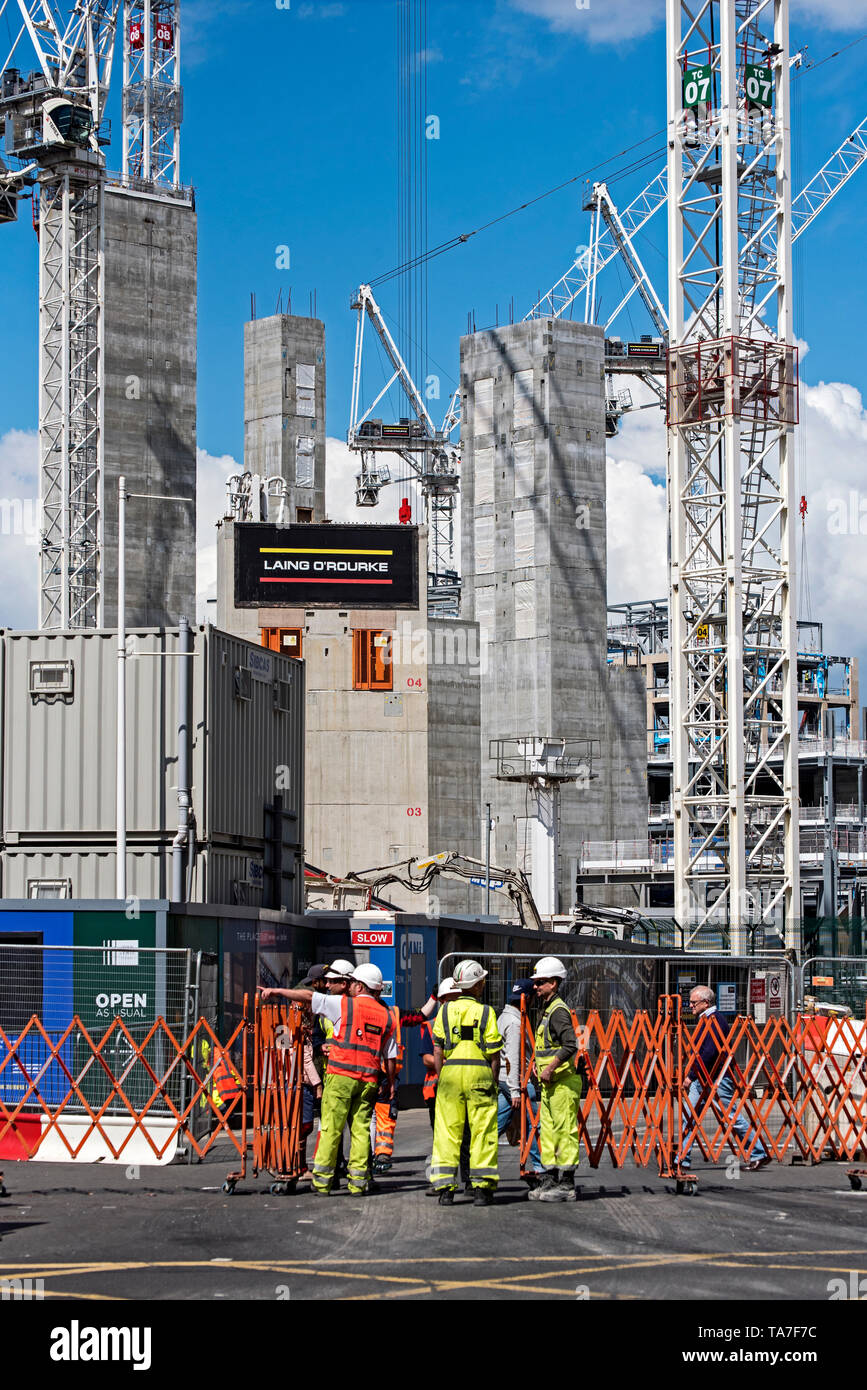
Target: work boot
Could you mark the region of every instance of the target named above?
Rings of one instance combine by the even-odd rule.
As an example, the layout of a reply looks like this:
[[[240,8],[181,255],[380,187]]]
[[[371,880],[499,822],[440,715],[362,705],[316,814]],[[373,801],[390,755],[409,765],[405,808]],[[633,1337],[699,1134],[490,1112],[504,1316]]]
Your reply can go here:
[[[558,1186],[556,1170],[548,1170],[543,1175],[539,1185],[528,1193],[528,1199],[546,1202],[560,1202],[566,1200],[565,1192]]]
[[[386,1156],[375,1156],[372,1170],[374,1174],[382,1175],[390,1171],[392,1167],[392,1160]]]
[[[493,1192],[488,1188],[475,1187],[473,1197],[473,1206],[486,1207],[493,1204]]]
[[[454,1203],[454,1191],[450,1189],[447,1189],[440,1192],[438,1204],[444,1206],[452,1206]]]
[[[577,1201],[577,1196],[575,1185],[575,1168],[565,1168],[559,1170],[559,1181],[558,1185],[563,1194],[564,1200],[569,1201]]]

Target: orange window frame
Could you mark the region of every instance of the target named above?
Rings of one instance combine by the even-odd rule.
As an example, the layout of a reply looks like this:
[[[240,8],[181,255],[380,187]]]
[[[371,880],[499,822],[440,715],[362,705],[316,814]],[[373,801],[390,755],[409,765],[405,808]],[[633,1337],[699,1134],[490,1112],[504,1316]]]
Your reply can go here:
[[[393,687],[392,635],[381,630],[355,629],[353,633],[353,690],[392,691]]]
[[[287,655],[301,659],[303,651],[303,630],[299,628],[261,628],[261,644],[268,649],[283,655]],[[283,646],[283,637],[288,634],[296,637],[295,647]]]

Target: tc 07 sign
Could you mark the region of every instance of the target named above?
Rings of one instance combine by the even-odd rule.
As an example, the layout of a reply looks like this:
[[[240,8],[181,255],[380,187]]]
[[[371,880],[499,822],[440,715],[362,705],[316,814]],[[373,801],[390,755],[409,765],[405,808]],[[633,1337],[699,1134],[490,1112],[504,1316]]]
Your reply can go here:
[[[683,106],[689,108],[693,108],[710,103],[711,85],[711,68],[709,64],[704,64],[693,68],[686,71],[683,76]]]
[[[745,89],[748,105],[764,108],[771,108],[773,100],[773,76],[771,68],[748,64],[745,67]]]

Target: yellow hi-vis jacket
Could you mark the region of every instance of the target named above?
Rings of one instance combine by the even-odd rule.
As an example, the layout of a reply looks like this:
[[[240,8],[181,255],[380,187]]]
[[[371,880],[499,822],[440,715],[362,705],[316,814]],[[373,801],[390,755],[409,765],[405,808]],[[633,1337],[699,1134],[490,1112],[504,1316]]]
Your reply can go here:
[[[552,1014],[559,1009],[564,1009],[570,1017],[570,1021],[574,1021],[571,1011],[566,1003],[559,995],[555,995],[546,1008],[535,1034],[535,1061],[537,1073],[541,1080],[541,1072],[556,1056],[559,1046],[551,1035],[549,1023]],[[558,1064],[553,1074],[553,1080],[575,1071],[575,1058],[571,1057]]]
[[[499,1053],[503,1045],[503,1040],[498,1030],[495,1011],[474,997],[469,995],[444,1004],[438,1014],[433,1027],[433,1041],[444,1049],[444,1066],[490,1066],[490,1058]]]

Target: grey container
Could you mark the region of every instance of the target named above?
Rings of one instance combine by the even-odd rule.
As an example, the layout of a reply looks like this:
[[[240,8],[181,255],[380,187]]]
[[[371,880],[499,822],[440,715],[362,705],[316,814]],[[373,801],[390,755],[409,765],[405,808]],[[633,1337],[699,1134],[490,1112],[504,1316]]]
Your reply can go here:
[[[0,648],[2,676],[2,784],[3,896],[26,896],[29,879],[70,879],[73,896],[113,896],[116,818],[116,633],[103,631],[3,633]],[[192,900],[281,904],[290,910],[303,911],[304,664],[206,626],[191,629],[191,792],[198,848]],[[147,629],[130,632],[127,649],[127,814],[129,893],[146,897],[169,895],[171,844],[177,828],[178,682],[182,657],[177,629]],[[277,902],[263,895],[256,863],[272,867],[265,830],[273,830],[275,799],[283,801],[284,840],[293,844],[291,873]],[[207,852],[212,844],[232,851],[240,877],[206,874]],[[32,872],[26,872],[23,856],[30,856]]]

